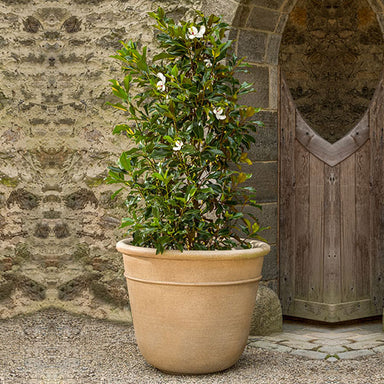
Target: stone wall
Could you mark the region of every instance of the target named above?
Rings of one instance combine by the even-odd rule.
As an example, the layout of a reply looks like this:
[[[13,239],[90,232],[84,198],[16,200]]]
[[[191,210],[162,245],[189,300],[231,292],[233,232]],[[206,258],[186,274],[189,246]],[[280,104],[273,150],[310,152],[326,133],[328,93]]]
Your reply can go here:
[[[50,305],[60,306],[72,311],[88,313],[94,316],[117,318],[127,309],[128,301],[120,256],[115,250],[115,241],[123,235],[118,227],[122,209],[122,201],[110,201],[111,187],[103,184],[107,166],[115,162],[117,155],[129,144],[111,135],[111,128],[123,117],[104,104],[110,99],[109,79],[120,75],[119,64],[109,58],[120,46],[119,41],[134,37],[144,44],[152,44],[153,32],[150,28],[147,13],[161,4],[173,17],[181,17],[193,7],[201,7],[200,2],[191,0],[159,2],[143,1],[66,0],[60,1],[0,0],[0,255],[0,318],[31,311]]]
[[[249,95],[245,98],[244,103],[261,107],[262,111],[255,117],[265,123],[264,128],[260,128],[256,136],[256,143],[249,157],[253,161],[253,165],[248,170],[254,174],[250,182],[258,191],[258,199],[262,206],[262,212],[259,216],[261,224],[268,225],[272,228],[266,232],[264,236],[271,246],[271,253],[264,258],[263,275],[264,284],[278,292],[279,263],[277,246],[278,242],[278,227],[277,223],[278,209],[278,111],[278,58],[281,36],[289,12],[292,6],[291,1],[281,0],[250,0],[240,4],[233,20],[232,38],[236,39],[236,51],[239,57],[247,56],[250,66],[248,73],[241,76],[246,80],[254,83],[255,93]]]
[[[153,48],[153,35],[146,12],[161,6],[174,17],[182,17],[194,7],[209,13],[221,13],[233,26],[230,37],[238,40],[235,46],[238,56],[247,56],[251,66],[243,78],[255,83],[256,92],[243,101],[264,108],[258,117],[266,126],[257,133],[257,143],[250,156],[254,163],[250,170],[254,174],[252,182],[258,190],[263,209],[260,221],[272,227],[265,235],[273,249],[266,258],[263,272],[265,284],[278,291],[278,228],[277,221],[278,203],[278,133],[277,129],[278,57],[282,31],[296,0],[217,0],[168,0],[164,1],[138,0],[65,0],[61,1],[29,0],[0,0],[0,285],[0,319],[54,305],[76,312],[114,319],[129,319],[129,306],[120,256],[115,250],[115,241],[123,236],[117,225],[124,209],[121,201],[111,201],[112,188],[103,184],[106,168],[128,144],[111,135],[111,127],[121,120],[121,115],[104,105],[110,98],[108,79],[119,76],[119,65],[109,58],[119,46],[119,40],[134,38]],[[382,3],[371,0],[375,11],[382,19],[384,15]]]

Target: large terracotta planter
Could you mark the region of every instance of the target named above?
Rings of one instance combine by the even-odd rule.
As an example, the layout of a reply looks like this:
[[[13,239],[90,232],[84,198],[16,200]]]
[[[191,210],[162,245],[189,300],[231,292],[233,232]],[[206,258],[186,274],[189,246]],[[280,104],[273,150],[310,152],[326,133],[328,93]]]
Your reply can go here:
[[[186,374],[199,374],[215,372],[229,368],[238,360],[246,345],[258,286],[261,276],[263,258],[271,249],[266,243],[256,242],[254,248],[224,251],[169,251],[156,255],[155,249],[130,246],[128,239],[117,243],[117,249],[123,254],[125,270],[136,337],[139,348],[147,362],[163,371]]]

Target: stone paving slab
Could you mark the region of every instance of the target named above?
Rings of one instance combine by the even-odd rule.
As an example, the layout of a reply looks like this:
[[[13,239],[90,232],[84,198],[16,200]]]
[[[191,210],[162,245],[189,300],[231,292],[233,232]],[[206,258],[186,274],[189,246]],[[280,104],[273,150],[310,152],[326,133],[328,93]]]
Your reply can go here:
[[[308,359],[317,360],[322,360],[326,359],[327,355],[326,353],[319,352],[310,350],[306,350],[296,349],[291,352],[292,355],[302,356]]]
[[[365,335],[357,335],[353,337],[353,339],[359,342],[368,341],[379,340],[384,342],[384,332],[379,332],[381,333],[374,332],[376,333],[372,333]]]
[[[379,353],[383,353],[384,355],[384,345],[382,346],[376,347],[372,349],[374,352]]]
[[[345,345],[348,349],[357,350],[368,349],[372,349],[376,347],[382,346],[384,343],[380,341],[375,341],[371,340],[373,341],[365,341],[359,342],[359,341]]]
[[[308,359],[321,360],[325,360],[329,362],[333,362],[343,359],[355,359],[379,353],[384,353],[384,334],[381,321],[378,319],[373,321],[366,321],[358,324],[344,325],[338,327],[333,325],[329,326],[320,326],[308,325],[298,322],[284,322],[283,331],[284,332],[267,336],[259,336],[256,343],[250,343],[249,346],[271,350],[279,350],[278,346],[291,348],[291,350],[286,352],[293,355],[302,356]],[[279,351],[285,352],[284,348]]]
[[[360,349],[362,350],[347,351],[349,352],[340,353],[338,354],[338,358],[343,359],[355,359],[366,356],[373,355],[376,353],[372,350],[364,349]]]
[[[323,352],[327,354],[327,355],[331,355],[333,356],[342,352],[345,352],[349,350],[345,348],[345,347],[337,345],[331,345],[333,346],[325,345],[323,346],[321,346],[318,350],[319,352]]]
[[[316,345],[312,343],[304,341],[302,341],[295,339],[297,340],[293,340],[285,341],[281,342],[281,344],[295,349],[312,350],[318,348],[318,345]]]
[[[312,341],[313,344],[324,346],[337,346],[349,344],[351,343],[351,339],[341,339],[335,338],[337,339],[331,339],[325,338],[323,339],[317,339]]]
[[[269,342],[265,341],[258,341],[247,344],[249,347],[264,348],[262,349],[274,350],[279,352],[288,353],[292,351],[292,348],[282,345]]]

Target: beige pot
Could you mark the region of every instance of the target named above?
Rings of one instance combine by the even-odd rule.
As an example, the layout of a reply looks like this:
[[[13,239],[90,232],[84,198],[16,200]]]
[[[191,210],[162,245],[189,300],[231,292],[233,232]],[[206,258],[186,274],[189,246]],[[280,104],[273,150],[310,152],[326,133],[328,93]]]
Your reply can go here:
[[[156,255],[155,249],[130,246],[128,239],[117,243],[117,249],[123,254],[124,264],[137,343],[142,354],[148,363],[166,372],[189,374],[200,374],[221,371],[235,364],[244,350],[248,337],[253,309],[255,302],[258,284],[261,278],[263,258],[270,250],[269,244],[255,241],[255,247],[251,249],[220,251],[169,251]]]

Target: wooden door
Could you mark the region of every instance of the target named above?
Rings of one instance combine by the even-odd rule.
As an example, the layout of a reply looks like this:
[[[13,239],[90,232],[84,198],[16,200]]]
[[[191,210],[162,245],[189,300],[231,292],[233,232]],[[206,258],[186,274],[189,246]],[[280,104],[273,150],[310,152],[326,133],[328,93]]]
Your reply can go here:
[[[337,322],[383,314],[384,282],[384,90],[383,79],[379,85],[370,107],[356,127],[336,143],[330,144],[311,129],[298,112],[286,83],[281,79],[279,111],[280,153],[279,238],[280,280],[280,295],[284,315],[330,322]]]

